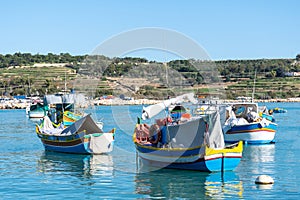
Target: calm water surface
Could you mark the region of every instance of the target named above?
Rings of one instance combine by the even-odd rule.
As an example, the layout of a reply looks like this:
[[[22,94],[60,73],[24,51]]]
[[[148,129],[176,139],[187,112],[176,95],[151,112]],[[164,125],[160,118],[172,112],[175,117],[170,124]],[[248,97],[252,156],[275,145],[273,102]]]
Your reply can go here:
[[[251,145],[245,146],[242,161],[234,172],[216,173],[209,173],[175,170],[162,170],[145,173],[138,173],[137,170],[135,149],[132,140],[132,133],[136,121],[136,117],[140,115],[141,106],[132,106],[98,107],[92,111],[95,118],[101,119],[105,122],[104,130],[107,131],[114,127],[118,128],[117,132],[114,151],[110,154],[93,156],[83,155],[74,155],[50,152],[45,152],[43,147],[35,132],[35,122],[26,118],[25,110],[0,110],[0,199],[61,199],[65,198],[84,199],[300,199],[300,103],[265,103],[270,109],[278,106],[287,109],[289,113],[279,114],[274,114],[278,124],[278,128],[275,144],[267,145]],[[270,187],[258,187],[254,182],[257,175],[267,174],[274,178],[275,184]]]

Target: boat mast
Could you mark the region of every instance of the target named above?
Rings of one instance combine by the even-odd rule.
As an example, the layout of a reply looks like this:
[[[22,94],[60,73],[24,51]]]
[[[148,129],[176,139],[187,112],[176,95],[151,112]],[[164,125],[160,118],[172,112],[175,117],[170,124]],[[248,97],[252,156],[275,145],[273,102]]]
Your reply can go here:
[[[27,77],[28,79],[28,91],[27,92],[30,97],[31,97],[31,86],[29,76]]]
[[[252,104],[254,101],[255,87],[256,81],[256,77],[257,69],[255,69],[254,81],[252,95]]]
[[[65,76],[64,89],[64,94],[66,94],[67,89],[66,76],[66,70],[65,72]]]

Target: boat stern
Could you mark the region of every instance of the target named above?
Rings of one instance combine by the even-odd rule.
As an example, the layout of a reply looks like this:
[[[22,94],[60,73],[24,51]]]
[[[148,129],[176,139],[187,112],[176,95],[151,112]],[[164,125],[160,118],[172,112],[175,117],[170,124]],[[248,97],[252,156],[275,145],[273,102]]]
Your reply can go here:
[[[207,147],[206,146],[204,160],[205,158],[205,164],[208,170],[212,172],[215,171],[231,171],[235,169],[238,165],[242,157],[243,146],[243,142],[239,140],[239,142],[226,147],[223,149],[214,149]]]

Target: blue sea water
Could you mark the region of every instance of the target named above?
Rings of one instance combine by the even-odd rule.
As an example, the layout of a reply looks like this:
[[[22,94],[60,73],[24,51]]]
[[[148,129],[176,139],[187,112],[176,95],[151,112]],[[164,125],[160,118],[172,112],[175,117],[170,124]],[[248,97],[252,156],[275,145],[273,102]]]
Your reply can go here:
[[[104,121],[104,130],[107,131],[114,127],[117,128],[116,138],[114,151],[108,155],[77,155],[49,152],[45,152],[41,142],[35,133],[35,122],[27,118],[24,110],[0,110],[0,199],[62,199],[66,198],[81,199],[300,199],[300,103],[264,103],[270,108],[281,107],[287,109],[288,113],[274,114],[278,127],[275,144],[263,145],[244,145],[243,157],[240,164],[233,172],[217,173],[209,173],[166,169],[144,173],[138,173],[135,150],[132,140],[132,134],[137,118],[140,114],[142,106],[100,106],[91,111],[94,117]],[[275,181],[274,185],[268,186],[259,186],[255,184],[256,177],[263,174],[270,175]]]

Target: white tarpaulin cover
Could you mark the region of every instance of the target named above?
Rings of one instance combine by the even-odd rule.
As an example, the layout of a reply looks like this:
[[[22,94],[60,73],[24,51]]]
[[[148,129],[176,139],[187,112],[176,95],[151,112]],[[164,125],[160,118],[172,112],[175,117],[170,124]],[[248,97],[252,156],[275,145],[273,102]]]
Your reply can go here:
[[[113,140],[113,134],[109,133],[103,133],[103,134],[95,136],[93,135],[91,135],[89,148],[91,149],[94,154],[100,153],[104,153],[112,151],[113,145],[114,138]]]
[[[65,135],[70,135],[84,131],[86,132],[86,135],[96,133],[103,133],[103,132],[91,117],[90,114],[89,114],[75,122],[70,126],[64,129],[61,126],[57,128],[54,128],[51,121],[50,120],[47,116],[45,117],[44,126],[45,127],[41,128],[41,132],[45,134]]]
[[[178,103],[182,103],[183,101],[187,100],[195,104],[198,102],[197,99],[194,98],[194,94],[193,93],[190,93],[186,94],[179,96],[178,97],[169,99],[157,104],[152,105],[143,108],[142,118],[143,120],[152,118],[153,117],[157,115],[162,111],[169,107],[170,106]]]
[[[205,144],[212,148],[224,148],[225,144],[220,122],[220,116],[218,112],[211,113],[204,117],[200,117],[194,118],[184,123],[178,125],[174,125],[168,126],[166,132],[169,136],[170,141],[169,141],[172,147],[193,148]],[[208,125],[208,130],[207,128]]]

